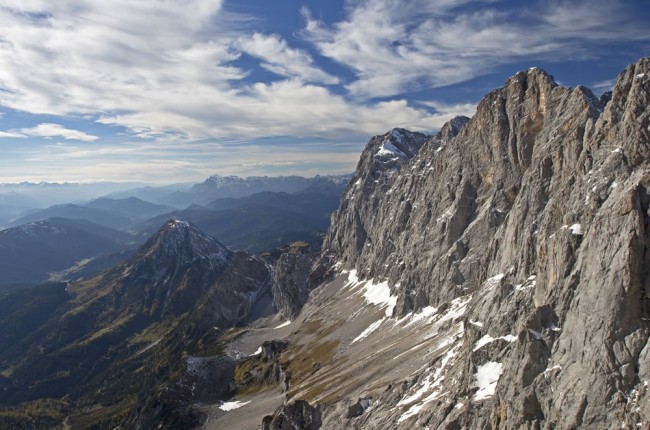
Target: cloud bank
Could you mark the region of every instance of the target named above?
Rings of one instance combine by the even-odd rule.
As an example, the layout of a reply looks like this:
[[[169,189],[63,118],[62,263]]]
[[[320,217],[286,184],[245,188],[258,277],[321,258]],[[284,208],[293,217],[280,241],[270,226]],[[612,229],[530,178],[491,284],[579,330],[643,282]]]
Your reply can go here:
[[[461,101],[437,98],[437,89],[467,82],[521,62],[605,59],[623,43],[648,43],[647,22],[635,18],[631,1],[561,0],[522,2],[493,0],[347,0],[336,21],[325,21],[310,9],[295,10],[303,24],[289,31],[265,31],[258,17],[237,12],[238,2],[196,0],[176,1],[24,0],[0,0],[0,108],[36,115],[33,124],[12,126],[0,111],[0,136],[6,149],[10,139],[49,138],[65,140],[65,145],[51,145],[20,153],[25,166],[37,166],[41,155],[57,161],[59,171],[84,170],[84,164],[95,164],[99,175],[131,171],[135,176],[151,168],[161,175],[166,164],[179,177],[193,169],[200,175],[218,170],[230,173],[315,172],[351,170],[361,147],[368,137],[398,126],[420,131],[433,131],[458,114],[471,115],[483,89]],[[94,126],[75,130],[57,124],[57,118],[73,119]],[[94,129],[116,130],[110,142]],[[428,100],[412,95],[428,89]],[[300,143],[282,145],[282,138]],[[4,167],[11,169],[16,161],[9,160]],[[93,145],[72,145],[74,140]],[[264,153],[264,163],[255,158]],[[252,141],[257,151],[249,152]],[[64,160],[83,160],[76,164]]]

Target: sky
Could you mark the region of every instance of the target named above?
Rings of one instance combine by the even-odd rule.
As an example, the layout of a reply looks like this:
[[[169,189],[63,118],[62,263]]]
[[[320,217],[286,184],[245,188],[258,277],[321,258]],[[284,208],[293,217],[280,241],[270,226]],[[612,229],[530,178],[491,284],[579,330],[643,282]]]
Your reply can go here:
[[[618,73],[628,64],[650,54],[650,8],[647,0],[546,0],[542,1],[466,0],[41,0],[0,0],[0,182],[79,182],[102,181],[166,183],[199,181],[210,175],[304,175],[351,173],[368,138],[396,127],[433,133],[455,115],[472,115],[479,100],[518,71],[534,66],[544,68],[563,86],[585,85],[598,94],[611,88]]]

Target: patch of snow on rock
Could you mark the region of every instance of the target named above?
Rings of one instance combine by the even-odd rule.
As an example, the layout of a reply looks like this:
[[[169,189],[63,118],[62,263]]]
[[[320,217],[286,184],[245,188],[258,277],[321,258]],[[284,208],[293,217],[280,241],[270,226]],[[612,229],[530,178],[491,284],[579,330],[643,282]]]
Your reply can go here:
[[[476,385],[479,389],[474,396],[474,400],[482,400],[494,395],[497,383],[503,371],[503,364],[496,362],[490,361],[478,367],[475,375]]]
[[[399,417],[398,424],[415,415],[428,403],[438,398],[443,394],[441,385],[445,379],[445,374],[448,367],[454,362],[453,358],[457,355],[459,350],[462,346],[462,329],[461,327],[460,337],[456,339],[456,343],[443,357],[439,365],[429,370],[426,376],[421,379],[418,389],[398,402],[397,407],[412,404],[410,408]],[[426,393],[430,393],[426,397],[422,398]],[[411,403],[418,401],[415,405]]]
[[[219,406],[220,409],[224,411],[231,411],[242,407],[252,402],[250,401],[243,402],[239,401],[233,401],[229,402],[225,402]]]
[[[523,291],[536,286],[536,275],[532,275],[528,277],[524,283],[515,285],[515,290],[518,291]]]
[[[459,297],[451,301],[451,305],[447,313],[442,316],[436,323],[440,324],[449,320],[455,320],[461,317],[465,314],[467,307],[472,297],[471,293],[470,295]]]
[[[385,313],[387,317],[390,317],[397,302],[397,296],[392,295],[387,281],[378,283],[374,283],[373,280],[368,280],[364,286],[364,297],[367,302],[374,305],[382,307],[386,307]]]
[[[493,288],[498,285],[499,285],[500,281],[505,277],[505,274],[501,273],[498,274],[488,279],[487,279],[485,283],[485,284],[489,289]]]
[[[402,157],[406,157],[406,155],[396,147],[392,144],[388,142],[384,142],[375,156],[389,156]]]
[[[345,285],[346,288],[354,288],[361,284],[362,282],[357,275],[357,271],[356,270],[352,270],[348,272],[342,272],[342,274],[348,273],[348,280],[346,284]]]
[[[569,228],[571,231],[573,235],[583,235],[582,230],[581,224],[576,223],[576,224],[571,225]]]
[[[291,324],[293,322],[289,320],[290,321],[287,321],[281,324],[274,328],[275,329],[279,329],[287,326]]]
[[[385,320],[385,318],[383,318],[373,323],[368,327],[358,336],[350,343],[355,343],[366,338],[367,337],[379,327]]]
[[[510,334],[496,338],[492,338],[489,334],[485,334],[482,338],[478,340],[474,346],[473,351],[476,351],[480,349],[484,346],[497,340],[504,340],[511,343],[517,340],[516,336]]]
[[[417,313],[412,315],[410,320],[407,325],[408,326],[418,323],[424,320],[427,320],[427,322],[436,314],[438,309],[431,306],[427,306]]]

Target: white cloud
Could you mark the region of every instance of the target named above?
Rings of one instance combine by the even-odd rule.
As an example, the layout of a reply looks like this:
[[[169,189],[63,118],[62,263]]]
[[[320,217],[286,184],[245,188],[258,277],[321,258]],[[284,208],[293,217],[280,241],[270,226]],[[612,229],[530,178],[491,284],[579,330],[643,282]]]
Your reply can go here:
[[[472,117],[476,111],[477,105],[470,103],[464,103],[450,104],[434,101],[425,101],[421,103],[432,108],[440,115],[463,115],[468,117]]]
[[[592,48],[612,42],[650,40],[650,35],[645,28],[631,22],[622,2],[600,1],[555,1],[530,3],[505,10],[494,8],[495,1],[470,0],[459,2],[443,0],[415,0],[408,2],[393,0],[361,0],[352,2],[346,19],[330,27],[314,19],[306,12],[305,36],[312,41],[322,54],[354,70],[358,78],[348,85],[349,91],[361,98],[395,95],[416,88],[432,86],[437,87],[463,82],[490,72],[501,66],[525,59],[545,59],[555,61],[569,57],[584,58],[603,55]],[[459,9],[459,7],[471,3],[470,7]]]
[[[599,93],[603,93],[612,90],[615,84],[616,80],[614,79],[608,79],[602,81],[594,82],[591,86],[591,88],[596,91],[595,92]]]
[[[0,131],[0,138],[26,138],[30,136],[51,138],[56,137],[61,137],[67,140],[77,140],[87,142],[96,141],[98,137],[81,131],[68,129],[58,124],[48,123],[43,123],[31,128],[24,128],[6,131]]]
[[[95,162],[102,177],[133,175],[159,174],[163,178],[214,173],[271,173],[273,168],[299,173],[351,170],[366,138],[397,126],[422,131],[433,131],[457,114],[472,115],[474,104],[444,104],[437,101],[410,103],[403,99],[377,101],[374,97],[399,95],[405,91],[466,81],[518,60],[541,59],[597,55],[590,49],[613,41],[650,40],[650,33],[625,19],[624,2],[541,1],[509,9],[496,6],[499,0],[348,0],[343,20],[329,25],[314,19],[307,13],[300,49],[290,44],[290,37],[251,31],[250,18],[226,12],[219,1],[54,0],[0,0],[0,105],[21,112],[74,117],[129,129],[121,144],[71,145],[70,140],[92,141],[98,137],[39,119],[36,127],[0,131],[0,138],[35,136],[67,138],[63,146],[40,147],[27,159],[36,175],[46,164],[54,175],[64,169],[72,174],[91,177]],[[255,56],[266,69],[280,76],[275,82],[254,82],[245,55]],[[247,145],[241,142],[267,136],[301,137],[296,145]],[[355,151],[340,151],[331,145],[305,146],[312,136],[352,143]],[[1,170],[13,168],[14,160],[4,161]],[[17,176],[27,165],[14,168]],[[322,62],[323,56],[340,64]]]
[[[405,101],[382,102],[369,105],[349,102],[344,96],[333,94],[323,87],[305,83],[297,79],[269,83],[258,83],[245,88],[233,95],[229,94],[222,95],[218,103],[196,98],[187,103],[180,98],[175,105],[170,105],[168,100],[159,99],[159,111],[141,111],[113,116],[105,116],[100,119],[102,123],[124,125],[144,136],[160,135],[170,130],[165,125],[173,124],[175,130],[181,134],[175,138],[186,136],[200,137],[231,136],[252,139],[262,136],[299,136],[326,137],[367,136],[379,133],[395,126],[424,130],[429,130],[441,126],[444,119],[425,110],[410,107]],[[159,128],[152,126],[141,128],[141,124],[160,124]]]
[[[0,131],[0,138],[26,138],[27,136],[18,132],[12,131]]]
[[[210,138],[255,138],[270,135],[360,137],[379,133],[396,125],[425,129],[435,128],[439,120],[429,112],[400,102],[384,104],[363,104],[334,93],[319,84],[334,84],[338,79],[320,69],[306,52],[291,47],[280,37],[258,33],[248,36],[232,26],[230,16],[226,17],[218,2],[195,0],[180,3],[172,1],[149,2],[84,0],[65,0],[54,2],[35,0],[18,3],[0,0],[0,26],[4,42],[0,44],[0,89],[0,105],[30,113],[60,115],[94,115],[100,123],[125,126],[138,137],[180,142]],[[272,83],[251,83],[247,78],[249,71],[233,65],[243,51],[260,58],[264,67],[288,79]]]
[[[289,78],[297,78],[304,81],[328,84],[336,84],[339,82],[338,78],[328,74],[314,65],[314,62],[310,55],[300,50],[290,48],[282,38],[276,35],[266,35],[259,33],[254,33],[253,35],[240,38],[237,42],[237,47],[250,55],[263,60],[262,67],[281,76]]]

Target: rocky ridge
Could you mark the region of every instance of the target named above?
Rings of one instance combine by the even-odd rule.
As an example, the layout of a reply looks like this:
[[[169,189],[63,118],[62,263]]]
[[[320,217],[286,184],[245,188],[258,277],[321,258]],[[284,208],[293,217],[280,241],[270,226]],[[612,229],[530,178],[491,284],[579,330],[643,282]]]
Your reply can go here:
[[[349,351],[415,319],[428,322],[416,331],[434,330],[426,352],[429,362],[401,382],[383,383],[383,392],[354,385],[354,378],[336,382],[344,398],[328,393],[334,377],[324,365],[319,375],[293,379],[292,400],[302,398],[324,405],[322,428],[612,428],[639,428],[650,424],[650,401],[646,392],[650,379],[648,242],[650,167],[650,58],[643,58],[620,73],[610,98],[599,99],[585,87],[560,87],[547,72],[534,68],[517,74],[481,101],[473,118],[452,121],[433,139],[399,129],[371,139],[346,190],[325,241],[318,273],[333,271],[339,279],[316,290],[309,302],[328,307],[361,293],[345,293],[360,288],[367,303],[358,316],[380,305],[385,311],[352,341],[340,338],[330,360],[342,363],[354,358]],[[373,405],[359,416],[349,417],[349,405],[371,393]],[[303,326],[326,314],[307,304]],[[322,339],[332,339],[332,331],[324,330]],[[351,325],[350,318],[337,324]],[[315,395],[318,386],[326,393]]]
[[[187,222],[172,218],[167,222],[129,259],[88,280],[53,286],[24,298],[23,309],[13,310],[11,306],[17,299],[11,295],[0,297],[0,305],[12,311],[5,323],[24,334],[21,338],[7,337],[0,339],[0,412],[0,424],[9,428],[27,428],[31,410],[36,410],[52,423],[42,427],[60,427],[65,415],[68,426],[76,428],[114,428],[121,425],[130,428],[189,428],[201,422],[202,412],[193,405],[198,402],[216,402],[230,394],[229,380],[234,376],[235,360],[223,354],[223,332],[229,328],[267,315],[270,305],[271,273],[268,264],[250,253],[231,251]],[[43,311],[47,306],[45,292],[49,294],[53,308]],[[42,408],[43,399],[52,399],[52,405]],[[35,309],[39,315],[30,315]]]

